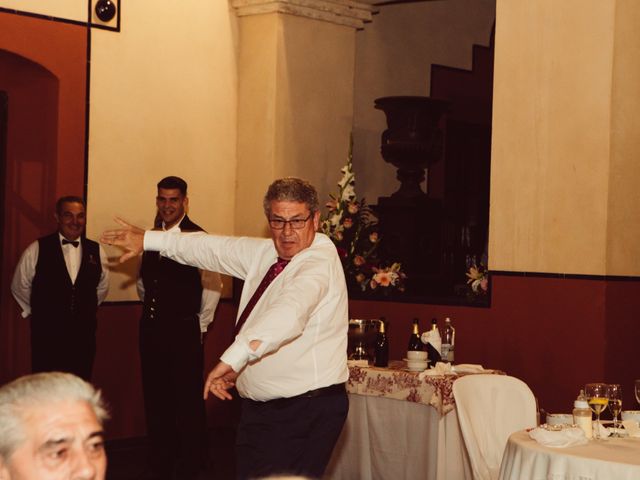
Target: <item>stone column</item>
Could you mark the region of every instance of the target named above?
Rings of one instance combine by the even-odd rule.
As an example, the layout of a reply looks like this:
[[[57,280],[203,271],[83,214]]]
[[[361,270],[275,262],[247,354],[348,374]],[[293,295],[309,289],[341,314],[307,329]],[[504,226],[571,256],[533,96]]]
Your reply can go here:
[[[497,0],[492,153],[489,268],[494,270],[603,275],[640,276],[640,204],[638,159],[640,155],[640,98],[636,89],[640,81],[640,30],[633,26],[640,24],[640,3],[632,0],[613,0],[604,3],[596,0],[558,2],[554,0],[525,1]]]
[[[308,179],[318,187],[322,204],[339,179],[339,170],[346,162],[353,115],[353,88],[356,30],[371,20],[373,6],[363,3],[346,0],[229,0],[239,17],[238,94],[238,164],[236,198],[236,235],[265,235],[266,227],[262,213],[258,209],[267,186],[273,179],[284,176],[300,176]]]

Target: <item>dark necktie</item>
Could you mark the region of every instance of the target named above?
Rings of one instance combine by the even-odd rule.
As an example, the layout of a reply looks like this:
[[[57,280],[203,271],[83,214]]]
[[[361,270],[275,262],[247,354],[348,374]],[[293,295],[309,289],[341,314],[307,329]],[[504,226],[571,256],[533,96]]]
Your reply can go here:
[[[75,248],[77,248],[79,245],[79,241],[70,241],[66,239],[63,238],[62,241],[62,245],[70,244]]]
[[[271,282],[280,274],[289,262],[289,260],[284,260],[279,258],[269,269],[251,298],[245,307],[236,324],[234,331],[234,336],[237,335],[251,312],[262,295]]]

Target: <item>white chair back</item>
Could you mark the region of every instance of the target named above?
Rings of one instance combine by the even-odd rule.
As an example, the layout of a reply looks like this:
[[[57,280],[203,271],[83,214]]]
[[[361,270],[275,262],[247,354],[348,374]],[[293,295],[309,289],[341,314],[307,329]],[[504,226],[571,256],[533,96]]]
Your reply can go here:
[[[524,382],[514,377],[491,374],[466,375],[453,383],[453,392],[462,435],[472,468],[474,480],[497,480],[503,454],[509,436],[514,432],[536,426],[536,402],[533,393]]]

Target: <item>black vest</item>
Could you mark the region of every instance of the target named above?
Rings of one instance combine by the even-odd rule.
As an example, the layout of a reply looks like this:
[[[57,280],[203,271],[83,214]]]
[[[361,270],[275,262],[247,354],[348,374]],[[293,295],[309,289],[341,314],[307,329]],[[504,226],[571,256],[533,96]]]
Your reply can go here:
[[[172,321],[198,314],[201,306],[202,292],[201,278],[198,268],[184,265],[164,257],[160,256],[158,252],[144,252],[140,273],[144,288],[144,301],[143,318],[153,321]],[[197,231],[203,231],[203,229],[192,222],[185,216],[179,225],[182,232]]]
[[[75,284],[72,283],[66,267],[58,232],[53,234],[39,239],[39,252],[31,291],[32,327],[47,329],[55,329],[64,324],[73,326],[74,330],[80,332],[95,332],[96,326],[97,294],[96,290],[100,280],[102,269],[98,243],[82,238],[82,258]]]

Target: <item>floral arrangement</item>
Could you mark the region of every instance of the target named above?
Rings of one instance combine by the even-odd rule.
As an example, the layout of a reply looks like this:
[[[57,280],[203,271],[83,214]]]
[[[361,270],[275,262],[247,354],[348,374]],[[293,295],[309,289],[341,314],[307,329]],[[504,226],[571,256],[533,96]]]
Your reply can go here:
[[[478,295],[486,295],[488,288],[488,272],[486,267],[482,264],[478,265],[474,264],[468,269],[470,270],[466,273],[467,279],[468,277],[467,283],[471,288],[473,294]]]
[[[347,164],[341,169],[342,177],[338,184],[339,190],[336,196],[330,195],[331,200],[326,204],[328,212],[321,224],[321,231],[327,235],[335,244],[342,262],[347,283],[350,289],[357,289],[366,293],[380,293],[387,294],[393,291],[404,291],[404,282],[407,276],[402,272],[400,263],[384,264],[378,256],[377,250],[380,240],[377,228],[377,218],[365,202],[364,198],[358,200],[355,191],[355,177],[352,166],[352,156],[350,148]]]

